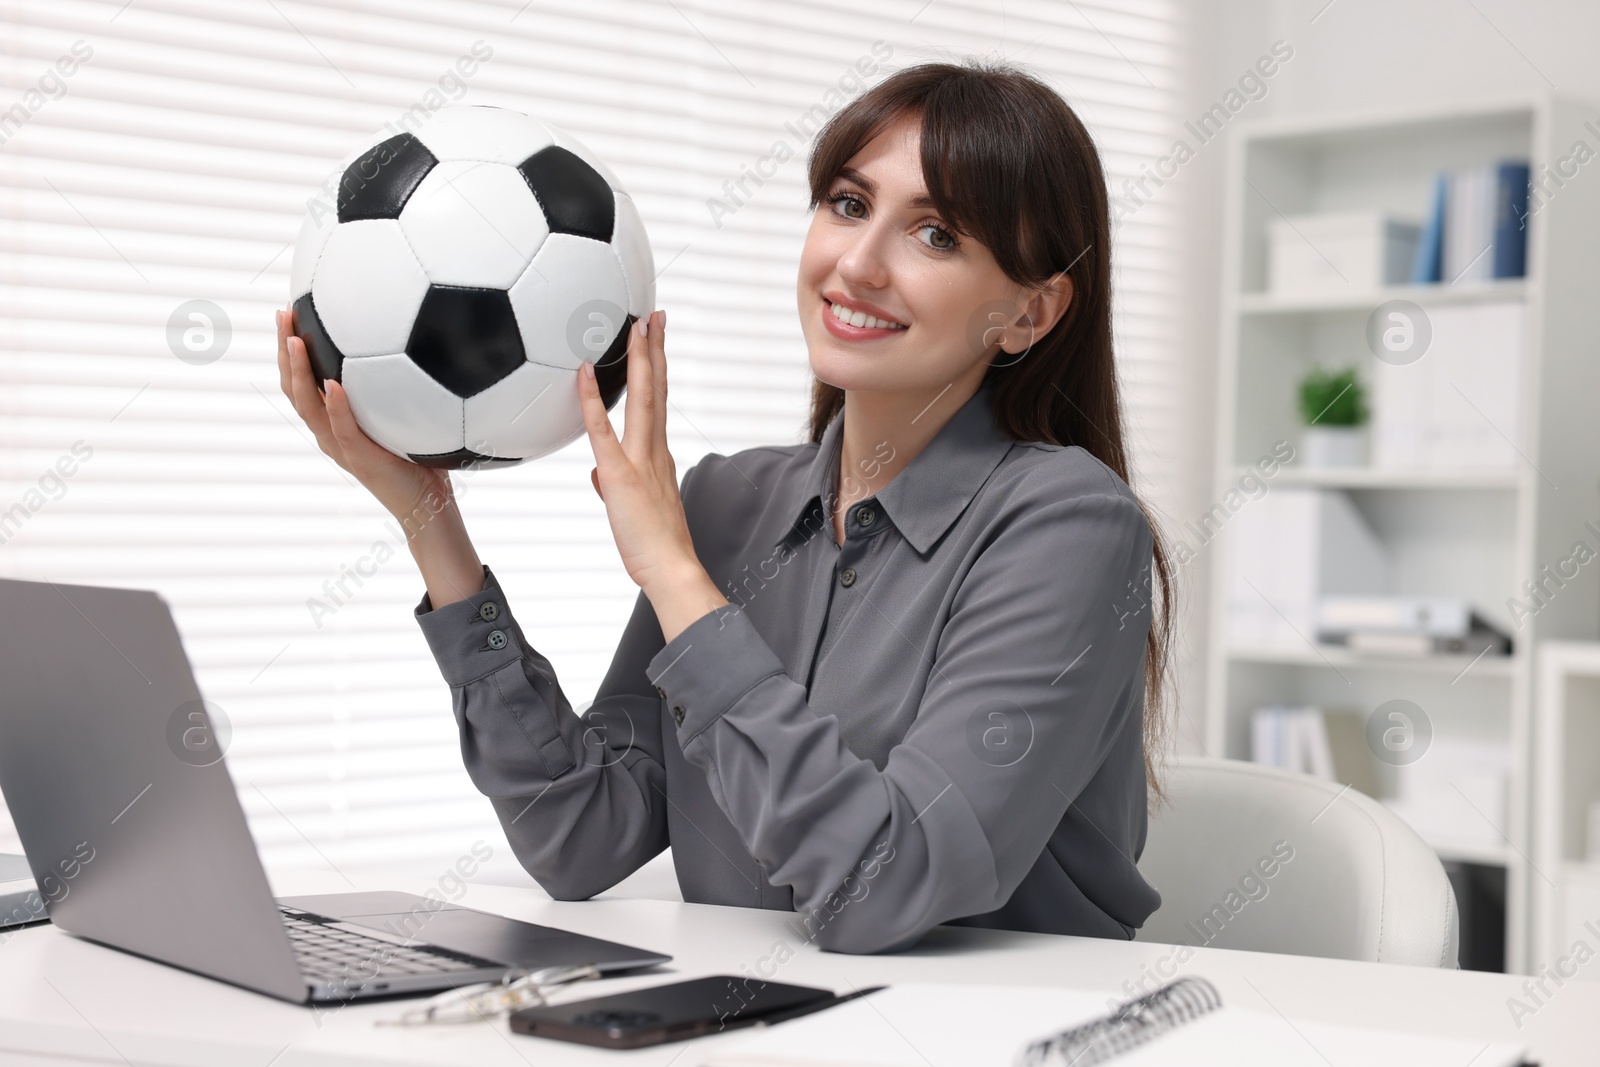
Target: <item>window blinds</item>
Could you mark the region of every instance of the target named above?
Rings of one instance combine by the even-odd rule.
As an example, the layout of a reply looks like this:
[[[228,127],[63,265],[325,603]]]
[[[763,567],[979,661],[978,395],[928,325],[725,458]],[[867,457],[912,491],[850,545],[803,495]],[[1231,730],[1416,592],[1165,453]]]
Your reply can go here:
[[[386,513],[316,449],[277,386],[271,314],[285,299],[292,246],[307,199],[356,140],[411,111],[444,103],[499,104],[531,112],[572,130],[611,164],[639,205],[655,248],[659,304],[672,312],[670,438],[681,474],[702,454],[802,439],[809,377],[793,286],[804,230],[805,114],[857,92],[857,61],[887,59],[887,69],[979,51],[1015,59],[1049,79],[1092,125],[1115,187],[1165,150],[1175,115],[1182,28],[1171,0],[854,3],[850,0],[591,0],[587,3],[381,0],[0,0],[0,575],[157,589],[172,605],[203,691],[232,724],[229,766],[267,863],[338,866],[463,851],[480,836],[504,848],[490,809],[462,771],[448,692],[410,615],[423,586]],[[582,439],[558,454],[519,468],[457,475],[468,524],[536,647],[550,659],[575,707],[592,698],[635,598],[587,475],[593,457]],[[1169,207],[1144,205],[1117,234],[1118,333],[1143,483],[1159,492],[1172,454],[1173,374],[1176,228]],[[0,816],[0,851],[19,847]],[[781,139],[794,158],[763,161]],[[469,77],[455,63],[466,54],[480,57]]]

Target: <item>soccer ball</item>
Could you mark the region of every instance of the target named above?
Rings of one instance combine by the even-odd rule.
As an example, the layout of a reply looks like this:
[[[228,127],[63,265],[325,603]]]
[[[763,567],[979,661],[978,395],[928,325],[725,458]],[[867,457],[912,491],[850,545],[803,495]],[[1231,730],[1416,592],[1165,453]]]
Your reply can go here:
[[[556,451],[584,433],[577,377],[581,361],[594,362],[600,395],[609,410],[625,390],[628,329],[654,307],[654,273],[651,249],[638,210],[609,168],[575,138],[554,126],[509,109],[473,106],[440,109],[419,128],[369,142],[349,155],[310,204],[293,257],[290,301],[320,389],[325,378],[341,381],[361,429],[386,449],[422,465],[454,469],[517,464]]]

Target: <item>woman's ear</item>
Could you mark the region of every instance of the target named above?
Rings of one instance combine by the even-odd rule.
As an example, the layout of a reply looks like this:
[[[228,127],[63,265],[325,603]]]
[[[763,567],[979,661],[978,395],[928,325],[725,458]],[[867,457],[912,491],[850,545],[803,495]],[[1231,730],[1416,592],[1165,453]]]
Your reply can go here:
[[[1000,347],[1009,354],[1015,355],[1024,352],[1054,328],[1069,307],[1074,291],[1074,282],[1069,274],[1062,272],[1050,278],[1043,292],[1031,292],[1023,306],[1022,312],[1000,336]]]

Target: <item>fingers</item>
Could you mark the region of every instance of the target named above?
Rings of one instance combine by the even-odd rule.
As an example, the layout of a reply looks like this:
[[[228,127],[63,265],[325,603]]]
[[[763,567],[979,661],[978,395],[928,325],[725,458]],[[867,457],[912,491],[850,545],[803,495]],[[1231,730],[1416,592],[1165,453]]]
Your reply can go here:
[[[353,412],[347,393],[341,383],[330,379],[325,384],[327,390],[325,406],[332,434],[343,453],[346,463],[358,467],[376,460],[380,462],[393,454],[373,440],[361,428]]]
[[[280,387],[285,396],[292,400],[290,366],[287,339],[292,331],[293,312],[287,309],[280,309],[275,314],[277,329],[278,352],[277,359],[280,378]]]
[[[668,455],[666,427],[668,387],[666,369],[665,340],[666,312],[664,308],[657,313],[658,321],[651,331],[650,340],[650,354],[652,370],[651,380],[652,384],[655,415],[651,435],[654,448],[661,454]]]
[[[626,354],[627,390],[624,448],[635,462],[641,462],[647,457],[649,444],[654,439],[653,424],[659,420],[655,417],[656,399],[652,384],[651,346],[652,341],[640,333],[641,328],[648,330],[650,334],[660,334],[655,322],[656,315],[653,313],[645,319],[639,321],[630,329]]]
[[[331,454],[331,448],[335,445],[324,401],[313,379],[310,361],[303,342],[299,337],[290,336],[286,343],[289,353],[291,367],[290,398],[297,413],[312,431],[319,445]]]
[[[579,368],[578,379],[579,398],[585,429],[597,462],[602,466],[620,462],[626,464],[627,458],[615,434],[593,373],[593,363],[585,360]]]

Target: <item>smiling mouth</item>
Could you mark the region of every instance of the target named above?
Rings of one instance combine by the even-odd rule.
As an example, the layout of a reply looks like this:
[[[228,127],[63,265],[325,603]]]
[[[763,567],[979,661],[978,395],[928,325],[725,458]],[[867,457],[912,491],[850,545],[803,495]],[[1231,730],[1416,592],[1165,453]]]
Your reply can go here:
[[[860,311],[852,311],[823,297],[824,302],[827,306],[826,312],[842,324],[860,329],[878,329],[888,331],[896,331],[908,329],[905,324],[878,318]]]

